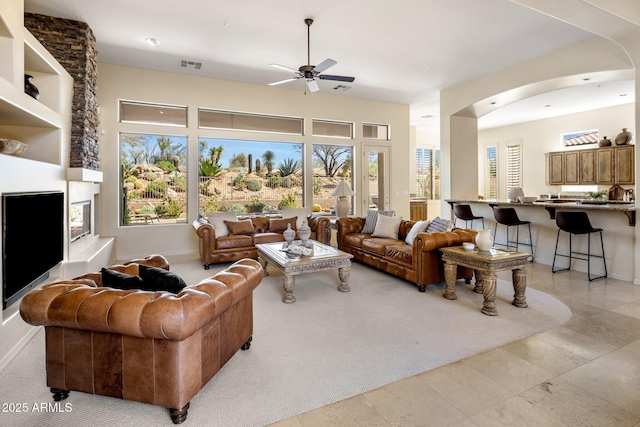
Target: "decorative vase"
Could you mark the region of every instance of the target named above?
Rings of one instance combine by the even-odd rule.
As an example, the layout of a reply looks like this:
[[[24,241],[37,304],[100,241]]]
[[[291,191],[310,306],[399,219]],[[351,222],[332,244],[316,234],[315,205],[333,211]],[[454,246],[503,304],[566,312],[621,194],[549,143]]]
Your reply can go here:
[[[292,229],[290,224],[287,224],[287,229],[283,232],[283,236],[287,245],[287,248],[292,243],[295,237],[296,232]]]
[[[484,229],[482,230],[478,230],[478,234],[476,236],[476,244],[480,251],[489,251],[493,245],[493,239],[488,229]]]
[[[306,246],[311,234],[311,230],[309,226],[308,225],[306,218],[298,229],[297,231],[300,238],[303,246]]]
[[[31,78],[32,80],[33,76],[26,74],[24,75],[25,79],[25,93],[37,100],[39,99],[40,94],[38,88],[32,83],[31,82]]]
[[[607,147],[612,145],[612,144],[611,140],[607,139],[607,138],[605,135],[604,137],[599,143],[599,147]]]
[[[508,195],[508,199],[509,201],[514,203],[518,202],[518,197],[524,197],[524,193],[522,189],[518,187],[514,187],[509,190]]]
[[[621,133],[616,136],[615,141],[616,145],[625,145],[630,143],[632,139],[632,133],[627,131],[627,128],[623,128]]]

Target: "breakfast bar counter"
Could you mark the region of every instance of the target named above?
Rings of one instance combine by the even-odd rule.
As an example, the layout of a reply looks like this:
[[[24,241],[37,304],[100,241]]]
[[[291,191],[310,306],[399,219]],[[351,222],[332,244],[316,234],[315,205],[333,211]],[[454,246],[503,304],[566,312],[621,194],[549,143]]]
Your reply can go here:
[[[577,200],[573,199],[540,199],[532,203],[514,203],[507,200],[487,200],[447,199],[446,202],[452,207],[454,203],[470,205],[474,215],[484,217],[485,228],[494,233],[496,223],[491,205],[502,207],[513,207],[521,220],[531,221],[532,241],[534,246],[536,262],[552,265],[558,228],[555,222],[555,211],[560,210],[578,210],[587,212],[593,227],[602,228],[606,259],[610,277],[634,282],[636,276],[635,271],[635,206],[634,202]],[[573,244],[575,249],[585,253],[587,248],[587,236],[583,238],[573,238]],[[499,243],[506,240],[506,226],[499,226],[494,240]],[[588,262],[574,259],[572,269],[586,272]],[[559,251],[568,248],[568,234],[560,233]],[[471,228],[477,228],[481,225],[477,220]],[[452,209],[450,218],[455,219]],[[524,239],[522,232],[520,238]]]

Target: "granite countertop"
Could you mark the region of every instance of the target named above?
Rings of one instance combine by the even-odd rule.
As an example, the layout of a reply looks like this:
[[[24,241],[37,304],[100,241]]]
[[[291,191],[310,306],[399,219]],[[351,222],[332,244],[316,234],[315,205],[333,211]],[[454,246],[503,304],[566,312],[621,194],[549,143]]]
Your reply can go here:
[[[564,199],[540,199],[532,203],[509,202],[508,200],[477,200],[447,199],[446,202],[450,203],[471,203],[494,204],[501,206],[505,206],[518,207],[533,206],[550,207],[560,209],[602,210],[609,211],[635,211],[635,206],[634,202],[624,202],[616,200],[603,202],[594,203],[586,200]]]

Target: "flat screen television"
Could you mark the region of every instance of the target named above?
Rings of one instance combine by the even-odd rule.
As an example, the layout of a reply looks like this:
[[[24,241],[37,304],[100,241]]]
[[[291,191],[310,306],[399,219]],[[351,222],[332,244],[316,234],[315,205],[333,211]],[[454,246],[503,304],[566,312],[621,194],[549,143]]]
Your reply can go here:
[[[63,260],[64,218],[64,194],[60,192],[47,192],[45,193],[6,193],[2,195],[2,259],[3,309],[18,301],[22,296],[48,278],[50,270]]]

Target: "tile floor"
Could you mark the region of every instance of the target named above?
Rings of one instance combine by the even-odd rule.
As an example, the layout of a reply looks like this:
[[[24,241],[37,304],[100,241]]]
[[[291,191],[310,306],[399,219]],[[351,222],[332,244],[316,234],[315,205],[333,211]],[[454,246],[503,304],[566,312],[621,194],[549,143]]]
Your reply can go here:
[[[536,426],[640,426],[640,285],[608,278],[589,283],[585,273],[570,271],[552,274],[549,266],[535,263],[528,266],[528,286],[553,295],[570,307],[574,317],[563,326],[382,387],[273,424],[277,427],[350,426]],[[510,279],[509,271],[500,277]]]

